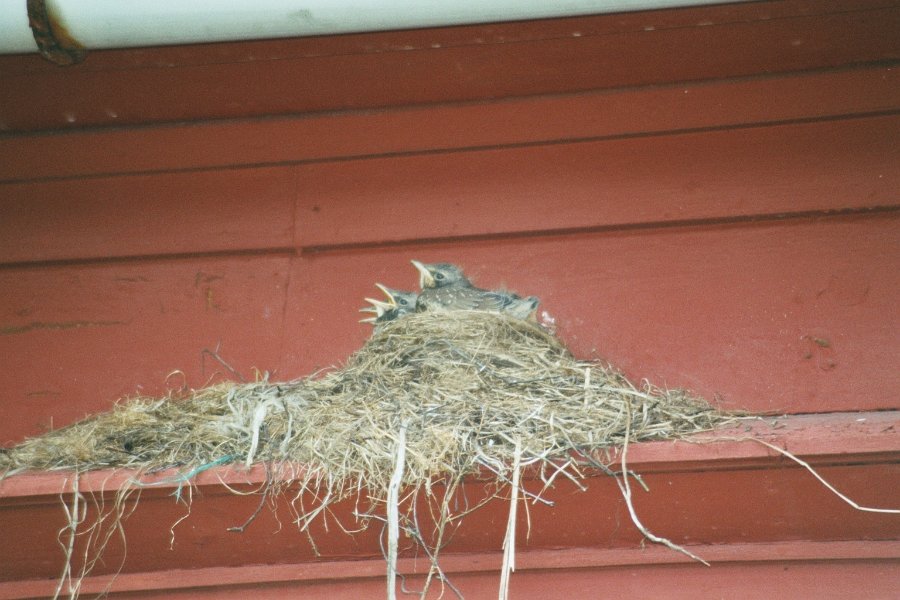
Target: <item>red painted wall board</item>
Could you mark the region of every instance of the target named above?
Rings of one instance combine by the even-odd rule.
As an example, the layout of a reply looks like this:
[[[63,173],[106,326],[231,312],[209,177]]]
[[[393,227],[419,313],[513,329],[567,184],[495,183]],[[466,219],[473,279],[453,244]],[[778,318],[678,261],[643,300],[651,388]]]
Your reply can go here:
[[[738,591],[742,598],[767,600],[774,598],[814,598],[842,600],[846,598],[891,598],[896,590],[897,560],[866,561],[780,561],[720,564],[712,568],[690,565],[662,565],[583,569],[527,570],[518,567],[511,580],[511,596],[518,599],[618,598],[624,596],[641,599],[664,598],[691,600],[699,598],[729,598]],[[167,587],[177,574],[163,574],[140,577],[141,592],[117,593],[126,577],[117,578],[110,598],[176,598],[181,599],[230,598],[243,599],[248,595],[265,600],[302,597],[347,600],[382,597],[385,593],[385,578],[374,576],[365,579],[264,583],[250,587],[238,584],[187,589],[171,589]],[[495,572],[453,573],[449,577],[467,599],[476,600],[497,598],[499,573]],[[438,586],[426,597],[430,599],[445,598],[451,592]],[[421,590],[422,578],[407,576],[407,589]],[[21,589],[50,593],[52,588],[46,585],[22,585]],[[260,573],[270,571],[265,567],[258,567]],[[24,598],[23,594],[3,597]]]
[[[818,483],[811,475],[760,445],[729,441],[750,432],[779,446],[786,445],[805,458],[842,491],[868,506],[889,506],[894,493],[889,483],[896,474],[897,413],[881,412],[862,418],[852,413],[755,420],[719,434],[725,440],[714,444],[663,442],[634,444],[628,466],[643,474],[652,491],[636,493],[641,518],[683,542],[718,568],[734,562],[749,567],[774,560],[792,566],[802,562],[847,560],[875,562],[899,558],[895,517],[854,511]],[[350,500],[328,514],[329,531],[316,522],[312,530],[322,555],[316,558],[291,523],[284,496],[279,496],[280,525],[268,508],[240,535],[225,530],[255,511],[254,496],[237,496],[224,490],[222,482],[236,489],[257,489],[269,476],[259,464],[249,472],[239,467],[217,468],[196,476],[190,516],[175,528],[175,545],[169,550],[169,533],[159,523],[177,520],[189,510],[169,495],[180,485],[171,471],[147,476],[146,481],[157,484],[144,490],[136,513],[125,523],[130,546],[123,572],[115,581],[114,590],[176,590],[268,584],[315,585],[336,574],[356,586],[384,574],[384,564],[378,552],[377,530],[351,537],[341,533],[336,521],[353,522],[350,511],[360,507]],[[639,537],[628,522],[617,488],[609,478],[588,470],[587,492],[579,493],[564,479],[543,495],[556,506],[531,505],[518,533],[517,572],[538,571],[563,578],[571,569],[668,568],[689,560],[662,547],[638,545]],[[16,570],[5,579],[0,569],[0,598],[43,596],[52,584],[53,566],[61,560],[60,550],[48,539],[61,515],[58,492],[72,489],[71,473],[26,473],[0,482],[0,528],[27,536],[35,545],[32,553],[17,553],[11,546],[0,546],[1,564]],[[507,502],[499,501],[465,517],[442,556],[442,567],[456,580],[468,573],[497,573]],[[128,472],[98,471],[81,476],[79,488],[90,506],[102,495],[111,506],[108,492],[130,478]],[[117,537],[107,550],[107,560],[85,582],[84,593],[105,589],[104,574],[117,570],[123,551]],[[400,558],[401,573],[421,573],[428,566],[413,558]],[[466,496],[473,502],[484,482],[474,479],[466,481]],[[524,474],[525,485],[535,491],[541,486],[532,471]],[[739,497],[742,511],[731,509]]]
[[[728,598],[737,595],[744,599],[857,598],[889,598],[896,590],[896,562],[808,564],[793,565],[774,563],[755,565],[728,565],[712,569],[691,565],[657,569],[639,567],[610,571],[570,571],[558,577],[549,577],[539,572],[526,573],[522,576],[514,575],[511,582],[512,597],[535,598],[662,598],[692,600],[699,598]],[[483,582],[484,587],[475,598],[492,598],[489,582]]]
[[[107,129],[0,137],[0,180],[14,180],[85,175],[256,165],[391,154],[571,140],[690,130],[877,113],[900,110],[900,68],[878,67],[739,80],[680,83],[673,85],[556,96],[540,96],[477,104],[447,105],[422,108],[397,108],[361,113],[328,113],[303,117],[178,124],[161,127]]]
[[[683,220],[741,217],[766,214],[896,205],[900,186],[900,117],[888,117],[577,143],[304,165],[298,171],[297,243],[302,246],[320,246],[599,227]]]
[[[275,371],[280,380],[307,375],[319,368],[339,364],[362,344],[370,329],[356,322],[365,296],[378,295],[373,281],[410,289],[417,284],[409,259],[458,261],[484,287],[505,286],[543,298],[543,308],[558,319],[561,334],[578,356],[607,358],[634,379],[645,377],[659,385],[688,387],[727,406],[759,411],[814,412],[895,407],[900,382],[892,359],[897,355],[898,233],[896,212],[877,215],[707,227],[664,228],[433,245],[418,245],[286,256],[202,258],[72,267],[6,269],[0,273],[3,296],[0,347],[10,366],[2,375],[4,410],[28,406],[0,424],[0,439],[11,442],[50,425],[61,426],[88,412],[105,409],[117,396],[143,389],[152,394],[165,390],[164,375],[177,368],[189,372],[190,385],[201,385],[199,352],[220,342],[222,355],[246,376],[252,367]]]
[[[191,173],[172,173],[4,185],[0,186],[0,262],[7,263],[214,252],[240,250],[271,250],[291,247],[295,177],[289,169],[261,168],[262,169]]]
[[[878,216],[831,218],[711,227],[668,228],[352,250],[305,255],[294,264],[293,282],[311,282],[291,287],[285,324],[297,336],[289,339],[283,355],[281,373],[293,375],[336,363],[359,346],[367,331],[349,319],[362,296],[376,292],[369,282],[377,280],[393,287],[413,288],[417,279],[408,259],[457,261],[484,287],[504,286],[543,298],[543,307],[558,320],[560,334],[579,357],[603,356],[635,379],[646,378],[658,385],[690,388],[710,399],[719,397],[725,406],[760,411],[813,412],[896,407],[900,380],[893,361],[900,351],[895,330],[900,317],[895,300],[900,292],[897,265],[899,242],[896,212]],[[308,343],[328,331],[328,348]]]
[[[249,258],[196,258],[189,260],[74,266],[0,271],[0,289],[4,290],[0,310],[0,355],[4,356],[0,401],[0,442],[4,445],[74,421],[87,414],[107,410],[118,397],[142,393],[156,396],[185,384],[198,388],[225,369],[201,351],[220,347],[221,356],[245,376],[252,377],[252,367],[272,371],[278,362],[282,337],[287,335],[283,326],[283,313],[288,285],[287,256],[261,256]],[[187,376],[166,380],[167,374],[181,369]]]
[[[798,466],[780,469],[771,465],[763,469],[734,468],[717,471],[673,471],[644,474],[650,493],[635,490],[634,503],[642,521],[649,529],[678,543],[706,545],[792,541],[891,540],[900,536],[897,516],[854,511]],[[189,516],[175,528],[175,542],[170,547],[170,527],[189,511],[172,497],[169,490],[144,489],[135,512],[123,524],[128,546],[123,566],[123,543],[116,537],[106,549],[104,564],[98,564],[92,574],[125,573],[164,571],[189,565],[195,569],[265,564],[298,564],[380,557],[378,524],[354,536],[342,532],[338,520],[348,529],[357,526],[351,512],[358,506],[353,498],[333,505],[327,531],[320,519],[310,528],[320,555],[314,553],[306,536],[297,529],[287,503],[292,494],[277,497],[278,519],[267,506],[243,533],[228,532],[227,527],[240,526],[256,511],[259,496],[238,496],[215,484],[197,488]],[[630,521],[618,488],[611,478],[600,475],[587,481],[588,490],[582,493],[566,481],[544,494],[555,506],[529,505],[530,523],[523,515],[517,525],[517,548],[522,551],[566,548],[633,549],[641,546],[641,536]],[[28,554],[9,544],[0,547],[3,570],[0,580],[51,578],[59,574],[62,557],[55,533],[66,524],[58,495],[3,501],[0,522],[9,539],[29,539]],[[817,467],[820,473],[845,494],[869,506],[892,507],[896,495],[887,483],[900,475],[896,463]],[[497,501],[464,517],[444,551],[448,557],[461,553],[500,553],[509,502]],[[465,491],[470,502],[479,497],[485,482],[471,482]],[[405,537],[401,546],[402,557],[423,559]],[[539,481],[528,481],[525,487],[535,493],[544,485]],[[430,534],[424,516],[419,520],[426,538]],[[89,518],[94,514],[93,501],[88,495]]]
[[[898,204],[900,175],[894,165],[900,164],[900,116],[880,117],[685,134],[309,164],[296,167],[269,167],[0,184],[0,262],[12,263],[234,251],[282,250],[293,246],[322,247],[395,241],[628,226],[636,224],[739,218],[798,212],[849,210]]]
[[[834,12],[773,19],[767,3],[748,7],[756,13],[744,19],[716,23],[716,6],[688,14],[696,20],[685,26],[657,29],[652,19],[641,28],[585,36],[579,28],[556,38],[457,46],[417,48],[396,47],[379,52],[324,54],[258,61],[251,57],[224,63],[221,57],[202,64],[157,64],[135,69],[91,70],[89,65],[47,71],[11,66],[0,73],[9,84],[0,89],[0,127],[6,131],[61,129],[299,113],[489,99],[601,89],[837,67],[900,59],[900,46],[896,33],[900,27],[900,8],[854,10],[852,2],[830,7]],[[617,14],[599,17],[616,23]],[[128,52],[120,62],[128,63]]]

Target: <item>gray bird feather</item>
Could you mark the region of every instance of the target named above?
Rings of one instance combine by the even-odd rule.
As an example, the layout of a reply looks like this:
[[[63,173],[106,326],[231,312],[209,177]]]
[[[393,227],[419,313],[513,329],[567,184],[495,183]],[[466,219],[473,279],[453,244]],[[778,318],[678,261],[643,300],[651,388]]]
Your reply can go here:
[[[521,319],[528,318],[538,307],[539,299],[533,296],[523,298],[511,292],[485,290],[474,286],[458,266],[448,263],[425,264],[413,260],[412,264],[419,270],[421,290],[416,305],[416,311],[481,310],[506,313]]]

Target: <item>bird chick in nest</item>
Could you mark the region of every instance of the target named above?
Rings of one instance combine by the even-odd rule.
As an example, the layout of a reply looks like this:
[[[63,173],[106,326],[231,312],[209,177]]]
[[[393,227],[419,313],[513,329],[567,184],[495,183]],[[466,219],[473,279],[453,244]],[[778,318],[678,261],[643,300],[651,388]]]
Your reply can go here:
[[[449,263],[439,263],[425,264],[413,259],[412,263],[419,272],[421,291],[417,297],[416,312],[462,310],[479,310],[505,313],[517,318],[526,319],[534,314],[539,304],[539,299],[533,296],[523,298],[511,292],[485,290],[474,286],[464,274],[461,268]]]
[[[360,312],[372,313],[376,316],[363,319],[359,322],[372,323],[376,328],[381,324],[395,320],[415,311],[418,294],[414,292],[409,292],[390,288],[379,283],[374,284],[385,294],[387,301],[383,301],[371,298],[364,299],[373,306],[361,308]]]

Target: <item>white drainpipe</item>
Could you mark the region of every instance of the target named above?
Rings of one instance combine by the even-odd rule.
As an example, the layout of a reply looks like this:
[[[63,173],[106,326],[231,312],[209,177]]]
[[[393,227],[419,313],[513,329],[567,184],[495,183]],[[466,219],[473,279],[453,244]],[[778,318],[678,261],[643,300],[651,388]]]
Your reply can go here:
[[[60,39],[59,28],[64,28],[74,46],[86,49],[118,48],[261,39],[460,25],[631,11],[720,3],[716,0],[143,0],[42,0],[51,25],[53,38]],[[0,54],[38,52],[28,21],[25,0],[0,0]]]

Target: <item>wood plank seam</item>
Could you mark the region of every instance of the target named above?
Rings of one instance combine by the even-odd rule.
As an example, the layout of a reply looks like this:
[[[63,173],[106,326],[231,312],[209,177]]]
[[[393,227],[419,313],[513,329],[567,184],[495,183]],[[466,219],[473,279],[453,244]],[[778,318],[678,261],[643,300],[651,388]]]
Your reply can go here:
[[[852,208],[836,210],[766,213],[741,216],[662,221],[652,221],[636,223],[605,225],[581,228],[564,228],[548,230],[527,231],[424,238],[412,238],[387,241],[308,246],[301,246],[300,255],[307,254],[311,255],[352,250],[438,245],[457,242],[475,242],[491,240],[508,240],[550,237],[557,237],[629,231],[647,231],[682,228],[726,226],[820,219],[843,218],[857,216],[891,215],[900,211],[900,197],[897,204],[859,208]]]
[[[57,267],[114,264],[123,264],[158,261],[179,261],[209,258],[275,256],[297,257],[349,251],[406,247],[417,248],[450,243],[513,240],[633,231],[648,231],[700,227],[730,226],[823,219],[892,215],[900,211],[900,198],[898,204],[847,209],[768,213],[724,217],[617,224],[577,228],[566,228],[452,236],[427,237],[368,242],[269,248],[261,249],[249,248],[245,249],[165,254],[114,255],[98,257],[27,261],[0,262],[0,271],[27,270]]]
[[[200,167],[153,169],[53,176],[9,178],[0,181],[0,191],[4,184],[27,184],[60,181],[101,179],[153,175],[192,173],[207,173],[336,163],[423,156],[439,156],[487,151],[535,148],[637,139],[647,139],[721,132],[749,130],[796,125],[805,125],[898,116],[900,112],[900,107],[894,109],[878,110],[801,118],[784,119],[703,127],[675,128],[606,135],[546,139],[500,144],[493,144],[396,151],[376,152],[291,160],[265,161],[237,164],[204,166]],[[222,121],[196,121],[197,125]]]
[[[158,261],[179,261],[209,258],[275,256],[297,257],[337,252],[403,247],[418,248],[449,243],[512,240],[548,237],[559,237],[630,231],[647,231],[684,228],[754,224],[822,219],[837,219],[856,216],[871,216],[890,215],[900,212],[900,198],[898,204],[837,210],[767,213],[716,218],[642,222],[638,223],[606,225],[581,228],[565,228],[545,230],[399,239],[386,241],[255,249],[228,250],[187,253],[132,255],[115,255],[99,257],[28,261],[0,262],[0,271],[27,270],[57,267],[114,264],[123,264]]]
[[[299,255],[299,249],[290,247],[274,247],[261,249],[254,248],[230,250],[193,252],[165,254],[127,255],[113,255],[100,257],[61,259],[37,261],[0,262],[0,270],[39,269],[80,265],[126,264],[163,261],[167,262],[178,261],[192,261],[198,259],[233,257],[247,257],[284,256],[291,257]]]
[[[242,585],[313,582],[333,579],[335,573],[340,573],[341,580],[361,580],[381,577],[385,563],[379,558],[375,559],[328,561],[309,563],[171,570],[172,571],[123,573],[114,578],[107,575],[91,576],[84,579],[81,589],[84,593],[100,593],[113,581],[115,592],[174,591],[189,588],[218,588]],[[789,564],[812,562],[838,564],[861,560],[895,562],[900,561],[900,541],[837,541],[823,542],[797,541],[788,542],[717,545],[690,545],[691,550],[708,557],[717,565],[738,564],[746,565],[772,563]],[[538,571],[558,571],[570,569],[601,569],[639,567],[667,567],[690,564],[687,558],[663,548],[646,547],[630,549],[599,549],[519,550],[517,554],[517,572]],[[495,572],[499,569],[500,553],[474,553],[470,554],[446,554],[441,561],[445,572],[453,574]],[[0,600],[11,600],[45,594],[56,583],[48,580],[0,581]],[[410,575],[421,574],[426,561],[405,558],[399,561],[401,572]]]

